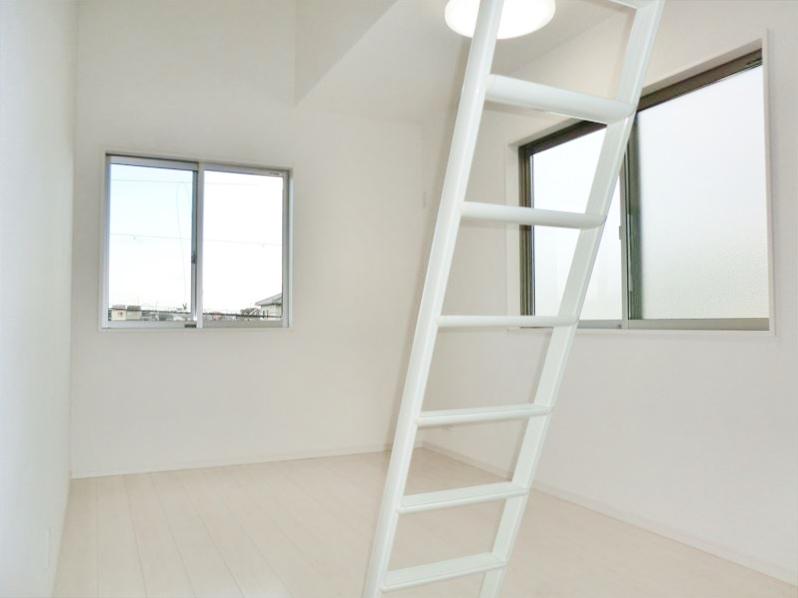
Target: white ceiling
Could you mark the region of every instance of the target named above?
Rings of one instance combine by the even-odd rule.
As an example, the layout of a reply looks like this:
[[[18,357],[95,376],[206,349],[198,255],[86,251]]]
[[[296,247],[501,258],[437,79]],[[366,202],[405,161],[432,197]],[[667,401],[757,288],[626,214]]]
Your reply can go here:
[[[359,39],[397,0],[296,0],[295,63],[296,78],[295,85],[296,98],[301,99],[318,81]]]
[[[421,121],[431,113],[454,105],[460,84],[468,48],[467,40],[448,29],[443,20],[444,0],[398,0],[371,27],[326,73],[301,101],[302,105],[349,113],[399,120]],[[565,41],[585,31],[622,10],[606,0],[557,0],[557,12],[551,23],[542,30],[521,38],[499,41],[493,72],[510,74]]]

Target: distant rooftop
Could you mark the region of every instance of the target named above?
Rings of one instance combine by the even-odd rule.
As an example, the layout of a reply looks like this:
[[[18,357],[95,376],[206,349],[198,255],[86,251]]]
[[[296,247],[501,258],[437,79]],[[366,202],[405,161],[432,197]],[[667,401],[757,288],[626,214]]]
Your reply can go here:
[[[272,305],[282,305],[282,292],[256,302],[255,305],[262,307]]]

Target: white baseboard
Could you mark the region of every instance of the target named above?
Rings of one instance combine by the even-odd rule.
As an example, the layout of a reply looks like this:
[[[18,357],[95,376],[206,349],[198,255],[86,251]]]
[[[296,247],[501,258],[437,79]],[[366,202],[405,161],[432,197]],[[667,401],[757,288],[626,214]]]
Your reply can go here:
[[[535,482],[534,488],[539,491],[646,530],[761,573],[793,585],[798,585],[798,574],[779,565],[763,561],[740,552],[734,549],[707,541],[682,531],[613,507],[605,503],[587,498],[578,494],[539,482]],[[428,441],[423,441],[423,447],[463,463],[476,467],[505,478],[509,478],[512,470],[499,468]]]
[[[283,461],[384,452],[391,449],[391,443],[366,445],[276,454],[241,457],[233,457],[225,459],[216,459],[175,462],[164,464],[145,464],[123,468],[73,470],[72,475],[73,479],[100,477],[169,471],[252,464]],[[422,446],[419,440],[416,446]]]

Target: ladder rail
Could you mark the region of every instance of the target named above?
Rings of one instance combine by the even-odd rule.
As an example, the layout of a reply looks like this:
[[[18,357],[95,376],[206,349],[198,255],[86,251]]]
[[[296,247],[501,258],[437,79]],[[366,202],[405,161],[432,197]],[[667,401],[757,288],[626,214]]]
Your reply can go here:
[[[382,581],[386,575],[399,516],[399,510],[405,487],[417,431],[416,421],[421,409],[437,333],[437,320],[441,313],[460,220],[460,206],[464,201],[485,101],[488,76],[492,65],[501,13],[504,0],[487,0],[480,5],[475,33],[471,45],[454,128],[453,136],[420,306],[385,487],[364,586],[363,598],[380,598],[382,594]]]
[[[569,110],[609,119],[585,214],[580,215],[479,204],[464,203],[481,118],[490,89],[498,80],[490,74],[503,0],[482,0],[465,74],[411,353],[390,463],[363,591],[363,598],[380,598],[385,592],[475,573],[485,574],[479,598],[498,598],[529,497],[529,493],[576,329],[626,145],[665,0],[613,0],[637,10],[626,50],[617,99],[607,101],[508,79],[509,99],[515,101],[528,92],[539,107],[557,112],[554,100],[563,101]],[[442,316],[442,308],[459,227],[468,218],[581,228],[558,316],[548,317],[476,316]],[[491,326],[508,324],[554,326],[534,400],[526,409],[512,406],[421,413],[438,331],[447,326]],[[512,482],[408,496],[404,494],[415,441],[420,426],[519,418],[528,419]],[[491,552],[458,559],[392,571],[388,567],[400,514],[495,500],[504,500],[504,508]]]
[[[646,4],[639,3],[627,45],[623,67],[619,83],[619,98],[637,106],[664,6],[664,0],[653,0]],[[586,212],[606,214],[609,209],[634,118],[634,114],[608,126],[593,181]],[[584,230],[580,232],[560,307],[560,316],[577,316],[581,313],[603,232],[603,225],[597,228]],[[553,409],[557,400],[567,361],[578,325],[572,325],[555,329],[550,340],[535,397],[535,403]],[[513,477],[513,483],[531,487],[548,430],[550,418],[539,418],[527,422]],[[493,553],[508,562],[513,551],[520,526],[529,498],[529,494],[509,499],[505,504],[494,543]],[[498,598],[506,575],[506,569],[496,569],[485,574],[479,598]]]

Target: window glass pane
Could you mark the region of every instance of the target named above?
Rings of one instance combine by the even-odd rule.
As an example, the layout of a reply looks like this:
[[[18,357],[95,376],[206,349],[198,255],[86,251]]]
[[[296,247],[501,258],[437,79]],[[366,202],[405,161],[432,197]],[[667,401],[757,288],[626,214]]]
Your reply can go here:
[[[191,318],[191,239],[194,171],[180,170],[112,164],[110,168],[110,218],[108,267],[109,321],[141,321],[186,320]]]
[[[282,318],[283,244],[283,202],[284,180],[281,176],[236,173],[207,170],[205,174],[203,228],[203,315],[206,320],[256,320],[278,319]]]
[[[577,212],[585,210],[605,131],[599,130],[535,154],[532,158],[533,203],[536,208]],[[620,320],[622,316],[622,264],[619,234],[620,218],[620,193],[617,184],[595,266],[589,286],[581,319]],[[579,231],[549,227],[534,227],[534,277],[535,313],[539,315],[552,315],[558,313]]]
[[[742,318],[767,317],[769,313],[764,120],[762,67],[740,73],[639,113],[640,211],[640,230],[642,285],[642,314],[644,318]]]

